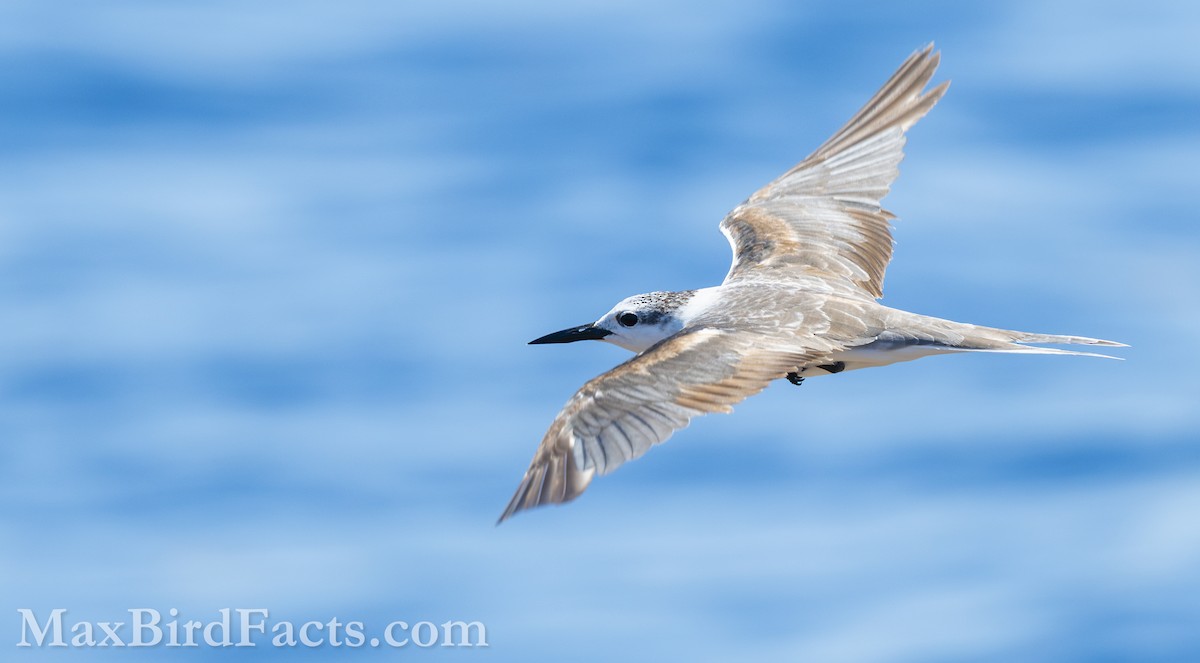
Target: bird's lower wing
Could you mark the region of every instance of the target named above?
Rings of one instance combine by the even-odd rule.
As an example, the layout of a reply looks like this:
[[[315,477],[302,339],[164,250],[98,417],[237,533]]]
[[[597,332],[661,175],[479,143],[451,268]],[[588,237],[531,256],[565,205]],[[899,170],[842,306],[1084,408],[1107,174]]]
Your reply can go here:
[[[733,405],[765,388],[768,383],[833,350],[815,338],[810,349],[783,348],[770,338],[748,332],[705,328],[680,332],[584,385],[563,408],[549,428],[519,486],[498,522],[531,507],[570,501],[583,492],[595,475],[602,475],[645,453],[651,446],[663,442],[695,416],[709,412],[729,412]]]

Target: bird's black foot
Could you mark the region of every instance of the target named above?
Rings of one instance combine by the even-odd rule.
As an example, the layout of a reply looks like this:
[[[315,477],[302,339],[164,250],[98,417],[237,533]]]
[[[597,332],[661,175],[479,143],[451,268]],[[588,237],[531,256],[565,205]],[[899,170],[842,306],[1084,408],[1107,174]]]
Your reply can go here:
[[[804,378],[800,376],[798,372],[789,372],[786,377],[789,382],[794,385],[799,386],[804,382]]]
[[[821,368],[829,373],[833,374],[841,372],[845,369],[845,362],[839,361],[834,363],[825,365],[820,365],[816,368]]]

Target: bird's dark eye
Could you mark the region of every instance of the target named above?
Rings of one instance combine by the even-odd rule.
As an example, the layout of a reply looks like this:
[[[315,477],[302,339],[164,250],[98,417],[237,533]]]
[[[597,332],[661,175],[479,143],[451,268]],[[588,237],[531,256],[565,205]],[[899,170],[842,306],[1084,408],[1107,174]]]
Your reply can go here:
[[[630,312],[625,312],[618,315],[617,320],[622,326],[629,327],[636,325],[639,321],[637,314]]]

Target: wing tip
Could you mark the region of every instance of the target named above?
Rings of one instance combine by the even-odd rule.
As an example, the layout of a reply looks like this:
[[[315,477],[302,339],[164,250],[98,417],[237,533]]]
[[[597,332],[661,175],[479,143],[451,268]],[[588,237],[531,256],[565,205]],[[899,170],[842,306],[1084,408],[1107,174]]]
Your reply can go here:
[[[562,504],[573,500],[587,489],[595,470],[579,471],[570,453],[535,461],[527,471],[510,501],[495,523],[496,527],[516,514],[529,509],[552,504]]]

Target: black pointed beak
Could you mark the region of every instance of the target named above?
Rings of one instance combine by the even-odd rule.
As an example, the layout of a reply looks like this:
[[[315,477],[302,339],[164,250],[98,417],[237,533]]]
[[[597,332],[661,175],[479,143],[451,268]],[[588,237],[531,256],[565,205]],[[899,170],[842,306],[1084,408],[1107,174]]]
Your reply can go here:
[[[585,340],[599,340],[611,334],[608,330],[598,327],[593,324],[589,324],[566,329],[546,335],[529,342],[531,344],[567,343]]]

